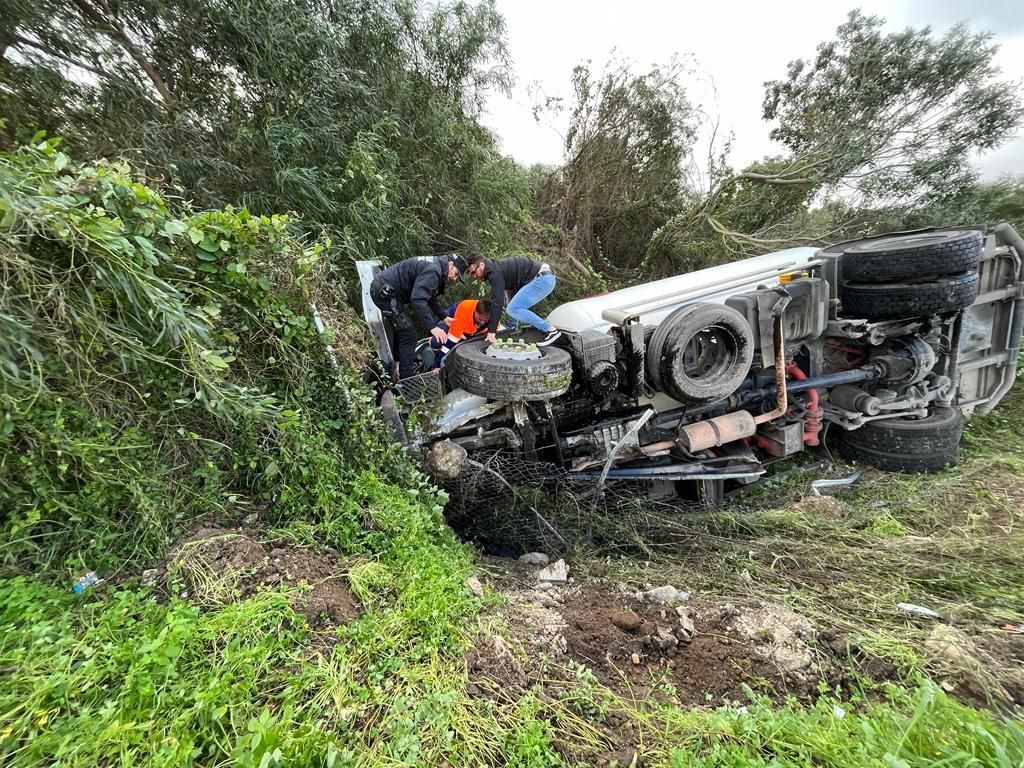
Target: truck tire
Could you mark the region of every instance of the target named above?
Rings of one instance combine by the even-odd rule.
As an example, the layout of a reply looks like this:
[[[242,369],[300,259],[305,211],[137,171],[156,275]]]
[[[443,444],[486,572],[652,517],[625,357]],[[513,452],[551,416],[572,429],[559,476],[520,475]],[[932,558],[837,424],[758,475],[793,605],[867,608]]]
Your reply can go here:
[[[963,415],[957,408],[934,407],[925,419],[894,418],[872,421],[853,431],[841,433],[837,450],[844,459],[888,471],[908,473],[934,473],[955,465],[959,457],[959,445],[963,430]]]
[[[754,352],[754,337],[748,322],[739,312],[725,305],[713,304],[695,304],[678,309],[662,321],[654,331],[647,348],[646,363],[649,380],[655,389],[665,392],[679,402],[706,403],[722,399],[734,393],[749,372]]]
[[[571,357],[566,350],[552,346],[540,348],[541,358],[532,360],[511,360],[494,358],[484,354],[488,341],[472,341],[457,345],[449,354],[450,375],[453,384],[473,394],[499,401],[538,401],[551,399],[568,391],[572,373]]]
[[[975,271],[935,278],[929,281],[875,284],[843,281],[839,287],[842,317],[874,321],[920,317],[959,310],[971,306],[977,296],[979,287],[979,274]]]
[[[847,281],[858,283],[888,283],[933,276],[951,275],[976,271],[983,252],[983,234],[978,230],[944,230],[917,234],[899,235],[860,242],[844,248],[841,258],[842,277]]]

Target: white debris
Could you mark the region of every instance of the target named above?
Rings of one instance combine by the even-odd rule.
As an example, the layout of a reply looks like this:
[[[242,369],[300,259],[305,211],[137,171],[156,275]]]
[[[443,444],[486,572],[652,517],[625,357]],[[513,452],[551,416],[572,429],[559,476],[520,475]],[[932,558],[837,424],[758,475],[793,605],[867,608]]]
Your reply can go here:
[[[473,594],[477,597],[483,597],[483,587],[477,576],[469,576],[466,581],[466,585]]]
[[[530,552],[522,555],[518,558],[519,562],[537,566],[547,566],[551,560],[546,554],[539,552]]]
[[[561,559],[540,571],[537,575],[538,581],[554,584],[565,584],[568,580],[568,567],[564,560]]]
[[[929,618],[938,619],[942,618],[939,614],[929,608],[914,604],[906,603],[900,603],[896,606],[906,614],[921,616]]]
[[[667,585],[645,591],[643,595],[646,599],[662,603],[669,603],[675,601],[685,601],[689,599],[689,593],[677,590],[674,586]]]
[[[151,586],[155,584],[159,575],[159,568],[151,568],[143,571],[141,577],[140,586],[145,587]]]

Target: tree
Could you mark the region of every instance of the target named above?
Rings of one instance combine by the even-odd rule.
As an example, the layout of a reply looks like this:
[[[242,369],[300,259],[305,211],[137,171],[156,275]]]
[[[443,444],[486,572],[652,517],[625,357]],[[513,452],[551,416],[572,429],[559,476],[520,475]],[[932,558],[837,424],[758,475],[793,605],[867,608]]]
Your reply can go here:
[[[514,226],[524,218],[529,193],[515,166],[498,154],[492,135],[476,120],[485,93],[510,85],[503,22],[491,0],[472,5],[455,1],[427,9],[412,2],[321,0],[256,0],[238,5],[217,0],[124,3],[109,0],[13,0],[0,11],[0,116],[8,116],[9,137],[27,138],[40,128],[63,135],[70,146],[83,156],[128,156],[152,177],[168,179],[199,205],[243,204],[256,213],[298,210],[309,224],[329,227],[343,253],[351,256],[392,258],[434,246],[509,240]]]
[[[629,271],[639,264],[646,242],[680,204],[681,167],[696,132],[696,116],[680,82],[685,70],[679,61],[637,75],[625,61],[613,62],[602,74],[595,76],[588,65],[577,66],[573,73],[573,101],[565,144],[567,163],[549,178],[538,199],[538,217],[570,234],[574,255],[586,264],[605,269]]]
[[[853,11],[832,40],[819,45],[815,59],[791,62],[786,78],[765,83],[764,118],[774,122],[771,136],[789,151],[734,172],[722,156],[709,161],[707,190],[694,190],[684,197],[686,204],[655,232],[645,250],[644,271],[657,275],[695,269],[775,249],[822,243],[889,227],[896,221],[934,222],[937,211],[961,221],[975,195],[992,192],[978,184],[970,160],[975,153],[994,148],[1011,134],[1023,116],[1017,84],[999,80],[993,60],[996,48],[988,34],[970,34],[962,25],[939,37],[926,28],[883,34],[883,20]]]
[[[926,27],[885,34],[883,19],[853,11],[832,40],[819,45],[814,60],[793,60],[784,79],[765,82],[764,118],[774,123],[770,136],[791,151],[790,163],[759,180],[769,184],[806,185],[820,194],[858,195],[865,201],[904,202],[947,197],[973,181],[976,175],[970,164],[971,153],[993,149],[1008,137],[1023,117],[1018,84],[1001,80],[993,58],[997,48],[990,33],[974,34],[959,24],[940,37]]]

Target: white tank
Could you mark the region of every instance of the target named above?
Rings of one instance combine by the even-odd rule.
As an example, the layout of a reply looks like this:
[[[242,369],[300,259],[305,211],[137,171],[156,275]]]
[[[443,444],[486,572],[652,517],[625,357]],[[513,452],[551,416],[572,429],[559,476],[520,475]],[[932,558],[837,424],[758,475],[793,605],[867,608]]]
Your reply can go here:
[[[801,270],[819,262],[817,248],[800,247],[785,250],[680,275],[562,304],[550,313],[547,319],[560,329],[578,332],[588,329],[605,331],[614,323],[604,315],[619,313],[638,318],[644,324],[655,325],[678,307],[697,302],[723,303],[729,296],[753,290],[760,286],[776,284],[779,275]]]

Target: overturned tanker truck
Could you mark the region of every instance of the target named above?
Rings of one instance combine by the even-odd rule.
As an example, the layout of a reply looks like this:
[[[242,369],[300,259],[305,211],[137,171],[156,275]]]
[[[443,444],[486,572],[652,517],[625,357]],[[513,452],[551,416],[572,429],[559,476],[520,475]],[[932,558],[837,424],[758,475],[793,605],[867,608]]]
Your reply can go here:
[[[382,404],[401,436],[442,479],[451,479],[495,452],[545,464],[577,480],[642,482],[648,493],[716,504],[735,488],[757,481],[769,463],[821,445],[828,429],[839,454],[847,460],[893,472],[936,472],[957,462],[964,419],[993,409],[1014,383],[1024,319],[1024,240],[1006,223],[989,233],[973,228],[939,229],[885,235],[823,248],[793,248],[562,304],[548,318],[564,333],[556,346],[536,347],[525,333],[504,334],[495,345],[472,339],[457,345],[440,368],[402,382],[397,400],[386,394]],[[390,358],[384,328],[367,292],[376,265],[360,262],[366,318],[381,340],[382,359]],[[401,427],[405,410],[423,391],[442,404],[431,420],[417,419],[415,430]]]

